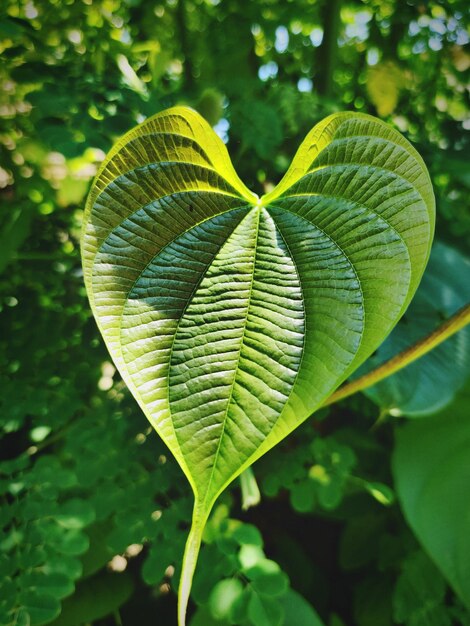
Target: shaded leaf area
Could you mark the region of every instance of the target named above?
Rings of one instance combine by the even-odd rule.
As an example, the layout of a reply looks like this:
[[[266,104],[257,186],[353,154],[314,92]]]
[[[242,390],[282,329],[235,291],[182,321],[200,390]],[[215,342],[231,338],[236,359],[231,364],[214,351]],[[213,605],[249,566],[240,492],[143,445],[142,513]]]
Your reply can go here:
[[[448,611],[443,605],[446,589],[445,581],[428,557],[422,553],[416,553],[404,560],[402,573],[397,583],[394,601],[394,617],[397,622],[405,622],[417,626],[421,624],[437,625],[447,626],[452,624],[452,612]]]
[[[122,574],[103,574],[89,578],[78,585],[73,596],[64,602],[60,616],[52,622],[53,626],[73,626],[98,620],[118,610],[132,595],[133,587],[132,579],[127,573]]]
[[[470,328],[465,328],[416,362],[364,391],[366,394],[382,408],[396,415],[415,417],[424,416],[438,411],[451,402],[455,394],[470,376]],[[436,241],[422,281],[414,299],[405,315],[387,339],[359,371],[359,375],[371,370],[431,333],[446,319],[470,302],[470,260],[451,247]]]
[[[138,553],[149,539],[159,537],[158,542],[169,542],[172,549],[163,562],[162,580],[165,568],[178,558],[184,535],[178,528],[179,520],[185,519],[187,512],[181,499],[176,519],[169,506],[163,521],[160,516],[171,474],[171,467],[166,468],[155,456],[151,445],[145,444],[146,434],[130,431],[122,413],[99,403],[68,430],[59,455],[43,453],[37,457],[32,449],[17,460],[3,462],[1,468],[3,493],[7,503],[2,508],[2,623],[13,623],[23,615],[32,625],[48,623],[60,613],[61,602],[72,594],[78,599],[65,605],[74,605],[85,591],[81,583],[74,595],[75,583],[99,571],[117,555],[124,555],[131,545],[130,554]],[[123,584],[127,593],[116,592],[123,603],[133,591],[128,583],[115,582],[119,590]],[[104,598],[101,616],[108,614]],[[124,442],[130,438],[134,441],[124,448]],[[72,620],[66,609],[66,624]],[[91,587],[99,594],[99,585]]]
[[[286,596],[284,603],[285,616],[284,621],[284,626],[295,626],[295,624],[301,623],[306,626],[324,626],[324,624],[312,607],[307,603],[301,595],[291,590]]]
[[[406,518],[420,542],[467,607],[470,607],[470,544],[468,531],[468,502],[465,495],[470,477],[470,462],[468,452],[470,437],[470,424],[468,419],[469,391],[467,386],[449,407],[434,417],[396,429],[396,447],[393,464],[397,493]]]

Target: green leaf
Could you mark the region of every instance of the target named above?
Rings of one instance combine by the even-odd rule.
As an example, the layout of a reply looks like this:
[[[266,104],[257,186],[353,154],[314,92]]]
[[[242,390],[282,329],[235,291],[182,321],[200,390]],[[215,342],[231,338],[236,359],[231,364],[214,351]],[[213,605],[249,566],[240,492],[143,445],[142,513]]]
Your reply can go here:
[[[284,178],[273,191],[260,198],[247,189],[235,173],[224,144],[197,113],[181,106],[154,116],[125,135],[110,152],[97,175],[86,205],[82,242],[84,275],[91,306],[114,362],[147,417],[174,454],[192,486],[196,499],[192,527],[186,547],[180,588],[179,621],[182,626],[204,524],[217,497],[232,480],[301,423],[378,347],[410,302],[428,259],[434,224],[434,201],[428,174],[418,154],[395,130],[369,116],[345,112],[328,117],[307,135]]]
[[[257,545],[245,544],[241,546],[239,553],[239,561],[241,565],[242,569],[248,569],[255,566],[259,562],[264,559],[264,552],[261,546]]]
[[[26,207],[16,207],[8,212],[7,211],[0,224],[0,272],[2,272],[12,260],[20,247],[29,234],[32,212]]]
[[[392,617],[392,598],[391,598],[393,586],[391,581],[387,575],[381,574],[364,578],[354,590],[354,617],[356,626],[392,626],[393,622]]]
[[[39,527],[39,531],[44,538],[45,544],[52,547],[61,554],[68,556],[77,556],[83,554],[89,548],[89,542],[88,538],[82,531],[74,529],[64,529],[51,520],[41,520]]]
[[[132,89],[142,95],[147,95],[147,90],[145,84],[137,75],[133,68],[131,66],[126,56],[122,54],[118,54],[116,58],[118,66],[122,74],[125,83]]]
[[[110,532],[110,524],[107,520],[106,522],[97,522],[87,529],[87,535],[89,539],[89,547],[86,553],[81,557],[81,561],[83,568],[81,578],[85,578],[94,574],[106,565],[113,557],[113,553],[107,544],[107,540]]]
[[[243,592],[243,586],[240,580],[233,578],[223,580],[217,583],[213,589],[209,599],[209,608],[212,615],[215,619],[220,620],[228,619],[230,615],[233,606],[240,597]]]
[[[313,608],[302,595],[291,589],[290,588],[281,601],[281,603],[285,613],[283,624],[283,626],[325,626]]]
[[[470,397],[470,388],[459,393],[453,404],[441,413],[424,421],[409,423],[403,428],[397,428],[393,467],[397,494],[406,518],[418,539],[465,604],[470,609],[470,541],[468,507],[468,486],[470,482],[470,423],[468,412]]]
[[[283,623],[284,613],[282,608],[278,601],[252,593],[248,605],[248,616],[254,626],[279,626]]]
[[[451,626],[452,620],[450,613],[444,603],[446,591],[446,585],[444,580],[428,557],[423,552],[418,552],[410,557],[404,562],[403,571],[397,582],[393,598],[394,620],[399,623],[404,623],[408,626]]]
[[[370,563],[376,558],[379,551],[380,540],[384,525],[384,517],[377,515],[375,511],[373,514],[368,514],[360,516],[357,515],[349,520],[341,536],[339,555],[339,561],[342,568],[346,570],[355,569],[362,567]]]
[[[385,506],[389,506],[393,504],[395,500],[395,495],[392,489],[388,486],[382,483],[376,482],[371,482],[364,480],[362,484],[367,492],[381,504]]]
[[[230,624],[241,624],[246,625],[247,623],[248,613],[250,601],[253,594],[253,590],[249,586],[245,587],[243,592],[235,601],[231,606],[230,615]]]
[[[215,126],[223,116],[224,110],[224,96],[217,89],[209,88],[204,90],[198,100],[197,106],[196,107],[198,111],[208,122],[211,126]]]
[[[26,623],[32,626],[39,626],[50,622],[59,615],[61,609],[59,600],[49,594],[45,594],[41,591],[33,591],[27,590],[21,594],[20,599],[21,606],[20,613],[17,619],[19,622],[26,617],[21,617],[21,614],[27,614],[30,619],[26,618]]]
[[[395,415],[418,417],[440,410],[453,399],[454,395],[470,375],[470,326],[463,329],[414,363],[364,391],[372,400]],[[435,242],[429,262],[418,290],[406,314],[374,356],[368,360],[357,374],[373,369],[432,332],[440,323],[470,301],[470,261],[456,250],[440,242]]]
[[[164,577],[165,572],[168,566],[172,564],[174,552],[171,546],[163,544],[161,545],[154,543],[151,547],[148,555],[142,569],[142,575],[144,582],[148,585],[155,585],[161,582]]]
[[[48,554],[45,561],[42,571],[46,574],[63,574],[74,580],[81,577],[83,569],[80,560],[74,557],[54,554]]]
[[[74,592],[74,585],[68,576],[62,573],[55,573],[47,574],[32,571],[34,572],[25,574],[22,580],[22,586],[42,596],[44,595],[48,595],[54,598],[62,599]]]
[[[293,485],[290,495],[290,501],[293,509],[299,513],[306,513],[311,512],[315,504],[315,487],[311,480],[303,480]]]
[[[280,596],[285,593],[289,585],[289,581],[287,575],[282,571],[277,563],[268,559],[264,558],[251,567],[245,569],[244,572],[251,582],[253,589],[258,593],[262,595],[275,597]]]
[[[233,554],[231,559],[228,555],[222,553],[215,545],[210,545],[205,548],[201,555],[199,563],[200,563],[193,582],[192,593],[193,599],[198,605],[207,603],[212,592],[217,583],[231,575],[235,574],[237,570],[237,561]]]
[[[254,150],[259,157],[263,159],[269,159],[282,141],[282,129],[278,115],[275,109],[270,105],[264,102],[249,100],[243,101],[243,100],[231,107],[231,119],[233,126],[239,130],[239,140],[244,149]]]
[[[95,513],[93,507],[87,501],[76,498],[67,501],[61,505],[59,511],[55,516],[60,525],[68,529],[81,529],[87,526],[93,522],[95,518]]]
[[[7,18],[0,20],[0,36],[3,38],[19,38],[23,33],[23,29],[21,25],[17,22]]]
[[[61,614],[50,626],[78,626],[98,620],[114,612],[129,599],[133,591],[133,584],[131,576],[127,573],[119,574],[104,573],[93,576],[79,583],[74,594],[63,603]]]
[[[190,626],[229,626],[229,622],[225,621],[218,620],[213,617],[207,607],[200,607],[194,615],[190,622]]]
[[[232,538],[236,540],[240,545],[250,545],[262,547],[263,545],[263,540],[260,532],[257,527],[250,524],[241,524],[237,527],[236,527],[232,533]]]

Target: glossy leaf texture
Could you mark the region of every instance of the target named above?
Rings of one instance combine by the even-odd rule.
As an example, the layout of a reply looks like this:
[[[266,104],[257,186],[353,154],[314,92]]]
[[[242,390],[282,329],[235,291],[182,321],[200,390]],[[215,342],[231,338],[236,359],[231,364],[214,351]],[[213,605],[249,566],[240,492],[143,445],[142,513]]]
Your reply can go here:
[[[470,610],[470,546],[468,486],[470,482],[470,422],[468,412],[470,397],[470,385],[466,386],[447,409],[427,419],[408,423],[403,427],[397,427],[393,466],[395,485],[400,503],[408,523],[423,546],[466,606]]]
[[[299,425],[374,351],[400,318],[415,292],[428,259],[434,226],[434,198],[427,171],[419,155],[399,133],[373,117],[352,113],[334,114],[315,127],[306,137],[279,186],[261,198],[248,190],[235,173],[224,144],[196,112],[180,106],[154,116],[125,135],[110,152],[95,180],[86,206],[82,251],[85,280],[94,315],[118,369],[153,426],[171,449],[192,485],[195,496],[193,525],[186,549],[180,593],[180,624],[184,624],[184,613],[204,524],[217,496],[242,471]]]
[[[411,417],[420,417],[442,410],[452,399],[470,375],[470,327],[463,329],[414,363],[364,391],[374,402],[394,415],[405,415]],[[470,302],[470,260],[456,250],[441,242],[435,242],[420,286],[407,312],[377,351],[358,371],[358,376],[374,369],[432,332],[446,319]]]

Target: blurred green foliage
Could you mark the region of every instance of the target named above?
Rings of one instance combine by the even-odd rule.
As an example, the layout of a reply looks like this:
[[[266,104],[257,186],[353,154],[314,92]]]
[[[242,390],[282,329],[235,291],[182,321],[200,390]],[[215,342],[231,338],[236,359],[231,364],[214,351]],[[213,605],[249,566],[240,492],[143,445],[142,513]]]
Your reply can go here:
[[[281,177],[302,137],[315,123],[333,110],[352,109],[378,114],[408,136],[422,153],[432,174],[437,198],[439,238],[464,253],[470,243],[469,102],[470,63],[467,0],[312,0],[244,2],[233,0],[4,0],[0,20],[0,272],[0,361],[1,399],[0,624],[10,626],[143,624],[175,624],[175,590],[191,507],[189,490],[177,466],[148,425],[110,363],[89,310],[82,282],[78,244],[84,198],[97,166],[118,136],[146,116],[179,102],[199,109],[226,141],[237,171],[254,191],[266,190]],[[448,469],[444,461],[436,491],[427,493],[425,518],[415,518],[409,501],[414,479],[453,424],[459,442],[469,429],[452,408],[429,421],[426,417],[407,427],[389,420],[374,428],[380,409],[361,395],[319,413],[254,467],[263,498],[260,505],[243,513],[237,484],[223,496],[208,525],[195,584],[193,625],[288,626],[469,625],[469,581],[453,575],[453,562],[431,531],[444,508],[446,531],[460,540],[460,558],[470,560],[469,527],[458,505],[469,479],[468,445]],[[448,401],[466,376],[446,351],[432,364],[434,380],[443,380]],[[449,280],[427,285],[443,305],[432,325],[450,313]],[[411,340],[421,328],[411,309],[406,322]],[[411,471],[415,438],[419,441],[423,464]],[[394,429],[399,436],[392,477],[391,468]],[[406,511],[406,523],[394,494]]]
[[[394,415],[420,416],[437,411],[447,405],[470,376],[470,327],[467,327],[436,348],[413,364],[364,391],[371,399]],[[449,317],[470,301],[470,260],[450,246],[435,241],[424,277],[408,310],[384,343],[359,371],[358,375],[376,367],[434,331],[442,321]]]

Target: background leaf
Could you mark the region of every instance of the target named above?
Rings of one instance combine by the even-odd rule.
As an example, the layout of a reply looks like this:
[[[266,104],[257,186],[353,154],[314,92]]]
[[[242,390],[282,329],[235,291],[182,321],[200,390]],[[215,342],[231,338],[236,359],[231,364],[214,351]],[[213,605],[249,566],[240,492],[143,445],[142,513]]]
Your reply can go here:
[[[325,626],[314,610],[301,595],[290,589],[282,602],[285,613],[283,626],[295,626],[298,624],[302,624],[302,626]]]
[[[425,554],[417,553],[408,558],[404,563],[403,571],[397,582],[394,597],[394,617],[397,622],[403,622],[412,626],[449,626],[453,623],[451,616],[442,603],[446,590],[446,585],[444,580],[433,564]]]
[[[21,596],[20,600],[22,607],[17,614],[16,619],[20,624],[21,622],[35,626],[41,626],[50,622],[59,614],[61,609],[59,600],[50,595],[41,591],[25,591]]]
[[[457,391],[470,376],[470,328],[466,327],[416,362],[364,391],[372,400],[394,415],[423,416],[440,410],[451,401]],[[376,367],[429,334],[441,323],[470,301],[470,261],[456,250],[440,242],[435,242],[428,265],[419,288],[407,312],[387,339],[358,372],[358,376]]]
[[[468,532],[468,502],[467,495],[470,478],[470,457],[468,453],[470,442],[470,423],[468,416],[470,393],[467,387],[457,397],[453,404],[443,412],[429,419],[409,424],[397,430],[393,464],[397,493],[406,518],[417,537],[464,603],[470,608],[470,536]]]
[[[108,574],[96,575],[80,583],[74,596],[64,602],[60,616],[52,622],[53,626],[75,626],[101,619],[117,610],[131,596],[133,589],[132,580],[128,574]]]

